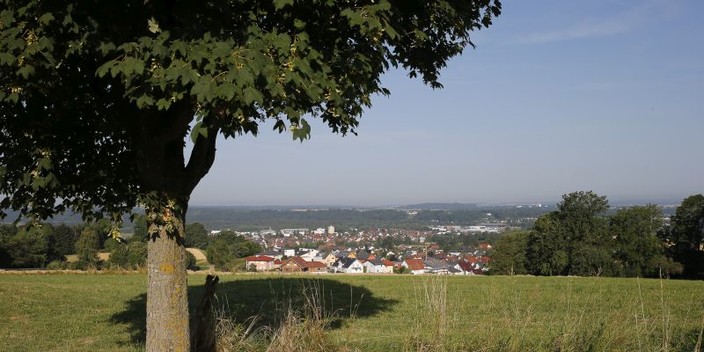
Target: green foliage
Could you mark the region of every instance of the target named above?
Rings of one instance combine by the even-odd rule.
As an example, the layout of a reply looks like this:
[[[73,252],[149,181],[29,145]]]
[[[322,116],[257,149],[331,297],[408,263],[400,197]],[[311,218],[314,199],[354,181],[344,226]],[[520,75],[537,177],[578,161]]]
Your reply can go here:
[[[7,249],[9,245],[11,237],[14,237],[18,230],[16,226],[5,224],[0,224],[0,268],[5,268],[10,267],[12,262],[12,258],[9,253]]]
[[[201,223],[192,223],[186,225],[185,231],[186,235],[185,234],[184,245],[187,247],[193,247],[201,249],[207,248],[210,241],[207,230],[205,228]]]
[[[131,269],[131,265],[129,263],[129,246],[126,244],[120,244],[114,247],[110,254],[109,264],[111,268]]]
[[[111,267],[125,269],[137,269],[145,267],[147,256],[147,245],[145,242],[135,241],[136,242],[118,243],[111,252],[109,263]]]
[[[46,269],[51,270],[61,270],[66,268],[66,262],[59,260],[53,260],[47,264]]]
[[[552,212],[543,216],[539,217],[535,223],[534,228],[530,233],[527,240],[526,257],[527,258],[526,267],[531,274],[538,275],[565,275],[568,262],[568,257],[566,251],[566,239],[560,228],[559,220],[556,213]],[[498,254],[495,249],[494,254]]]
[[[259,245],[248,240],[241,236],[229,231],[224,231],[217,235],[216,239],[211,242],[207,249],[207,257],[209,262],[219,269],[230,269],[236,260],[242,258],[259,253],[262,249]]]
[[[26,225],[19,226],[6,224],[0,225],[0,267],[23,267],[27,268],[42,267],[52,261],[64,261],[66,256],[74,253],[74,245],[77,239],[73,234],[77,232],[74,229],[62,224],[55,227],[45,223],[34,222]]]
[[[582,243],[576,246],[571,253],[571,259],[568,264],[570,269],[569,273],[572,275],[583,276],[614,276],[614,260],[612,254],[611,247],[607,245],[589,244]]]
[[[134,222],[134,231],[133,236],[128,240],[133,241],[146,241],[148,237],[147,224],[147,220],[145,215],[141,214],[136,214]]]
[[[604,215],[609,207],[606,197],[590,192],[575,192],[563,195],[563,199],[558,205],[558,210],[540,217],[536,222],[533,230],[528,237],[526,258],[528,259],[527,268],[530,273],[538,275],[592,275],[613,274],[614,264],[611,258],[612,239],[608,232],[608,223]]]
[[[54,249],[56,253],[62,256],[70,255],[75,253],[75,244],[78,240],[80,233],[76,228],[68,226],[64,224],[59,225],[54,227],[52,236],[54,245]]]
[[[196,263],[197,261],[194,255],[191,253],[187,251],[186,252],[186,266],[187,270],[198,270],[198,267]]]
[[[111,252],[121,243],[121,239],[120,238],[116,239],[112,238],[108,238],[103,245],[103,250],[108,251],[106,252]]]
[[[97,231],[91,227],[85,227],[82,232],[75,246],[79,262],[82,262],[89,266],[93,267],[98,264],[98,259],[97,254],[101,247],[99,235]]]
[[[575,192],[563,196],[563,200],[558,206],[558,210],[541,216],[534,224],[534,229],[528,234],[525,246],[525,267],[529,273],[537,275],[622,276],[655,277],[665,277],[682,274],[687,277],[696,278],[704,273],[704,197],[700,194],[685,199],[672,218],[671,226],[663,228],[663,217],[661,209],[654,205],[636,206],[620,209],[608,218],[603,215],[608,208],[608,200],[591,192]],[[521,241],[510,237],[500,241],[501,245],[493,249],[495,271],[506,273],[506,263],[520,251]]]
[[[653,204],[644,206],[635,206],[621,209],[609,219],[609,232],[614,240],[615,248],[614,256],[624,276],[642,276],[657,277],[664,262],[664,245],[657,236],[657,232],[663,227],[663,218],[661,210]]]
[[[516,231],[504,234],[500,239],[495,242],[492,249],[490,272],[491,274],[514,275],[520,275],[528,273],[526,266],[526,251],[529,232],[525,231]]]
[[[704,195],[698,194],[685,198],[679,207],[677,207],[675,215],[671,219],[671,226],[662,232],[661,236],[667,245],[667,253],[674,261],[679,262],[683,265],[683,276],[690,278],[704,278]]]
[[[440,246],[440,248],[446,251],[466,251],[479,245],[479,243],[493,243],[497,240],[502,237],[502,234],[497,233],[481,232],[483,233],[471,234],[471,235],[459,233],[448,233],[431,235],[426,241],[436,243]]]
[[[47,225],[37,224],[32,224],[19,229],[14,235],[7,240],[4,246],[10,262],[8,266],[20,268],[34,268],[43,267],[48,263],[50,256],[48,239],[51,227]]]

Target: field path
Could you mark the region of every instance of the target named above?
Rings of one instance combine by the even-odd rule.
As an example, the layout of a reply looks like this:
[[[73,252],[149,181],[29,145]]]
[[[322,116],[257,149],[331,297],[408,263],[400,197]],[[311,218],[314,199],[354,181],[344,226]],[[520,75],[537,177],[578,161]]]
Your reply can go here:
[[[187,251],[191,253],[195,257],[197,261],[207,261],[207,257],[206,256],[201,249],[195,248],[186,248]]]

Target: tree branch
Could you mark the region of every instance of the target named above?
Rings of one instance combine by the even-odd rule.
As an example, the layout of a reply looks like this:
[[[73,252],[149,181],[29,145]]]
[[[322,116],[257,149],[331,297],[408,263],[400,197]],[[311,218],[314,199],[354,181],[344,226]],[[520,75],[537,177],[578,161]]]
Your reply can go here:
[[[216,143],[219,130],[218,128],[210,127],[208,130],[207,137],[199,136],[197,139],[186,166],[186,179],[184,185],[186,194],[190,194],[203,177],[207,174],[215,159],[216,149]]]

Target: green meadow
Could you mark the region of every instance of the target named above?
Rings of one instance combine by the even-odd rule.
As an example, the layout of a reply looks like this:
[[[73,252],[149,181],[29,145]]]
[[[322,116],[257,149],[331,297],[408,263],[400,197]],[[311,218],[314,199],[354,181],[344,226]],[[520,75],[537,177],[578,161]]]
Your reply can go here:
[[[704,281],[566,277],[493,276],[479,277],[443,277],[396,275],[387,276],[307,275],[241,275],[221,275],[216,316],[227,319],[230,329],[237,330],[242,339],[253,341],[238,345],[237,350],[275,350],[264,341],[294,312],[300,322],[318,319],[324,328],[320,350],[355,351],[701,351],[704,325]],[[140,351],[144,349],[146,275],[134,273],[68,274],[5,274],[0,275],[0,351]],[[189,280],[192,307],[198,299],[205,275],[190,275]],[[299,350],[294,345],[307,337],[298,337],[289,341],[288,351]]]

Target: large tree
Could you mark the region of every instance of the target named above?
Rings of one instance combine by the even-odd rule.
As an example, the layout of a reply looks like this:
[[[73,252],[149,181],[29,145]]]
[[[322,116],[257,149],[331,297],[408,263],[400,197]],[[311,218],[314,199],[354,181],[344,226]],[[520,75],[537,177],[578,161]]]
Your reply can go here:
[[[600,196],[591,191],[580,191],[563,195],[561,202],[557,204],[557,210],[539,217],[535,224],[533,231],[528,236],[526,257],[527,261],[526,267],[532,274],[553,275],[591,275],[612,274],[613,265],[612,254],[612,240],[608,232],[608,224],[605,214],[609,207],[608,202],[605,196]]]
[[[470,32],[490,25],[501,9],[500,0],[350,0],[194,1],[182,0],[70,1],[0,0],[0,194],[8,195],[0,202],[0,208],[18,209],[22,215],[44,218],[69,209],[91,219],[107,215],[115,221],[138,204],[146,210],[149,237],[147,319],[147,350],[189,350],[185,260],[183,244],[184,224],[190,194],[214,162],[217,136],[234,137],[245,133],[257,134],[260,124],[269,119],[278,132],[289,130],[298,140],[307,138],[311,129],[304,117],[320,117],[335,133],[354,133],[363,109],[370,106],[372,95],[390,93],[381,85],[380,76],[391,67],[402,67],[434,88],[440,87],[438,71],[470,44]],[[188,136],[194,143],[189,156],[184,154]]]
[[[614,241],[614,256],[619,267],[620,274],[627,276],[657,276],[660,272],[659,267],[664,260],[663,253],[663,244],[657,236],[658,231],[663,227],[663,218],[661,210],[655,205],[650,204],[643,206],[635,206],[619,209],[617,213],[609,218],[609,231]]]
[[[661,232],[668,253],[674,261],[681,263],[684,269],[683,273],[684,277],[701,279],[704,278],[704,195],[698,194],[687,197],[683,200],[680,206],[676,207],[676,214],[672,217],[670,227]]]
[[[536,221],[533,230],[530,232],[526,241],[526,261],[525,266],[529,273],[536,275],[564,275],[568,274],[568,269],[569,261],[567,249],[568,245],[568,240],[560,222],[557,212],[552,212],[539,217]]]

